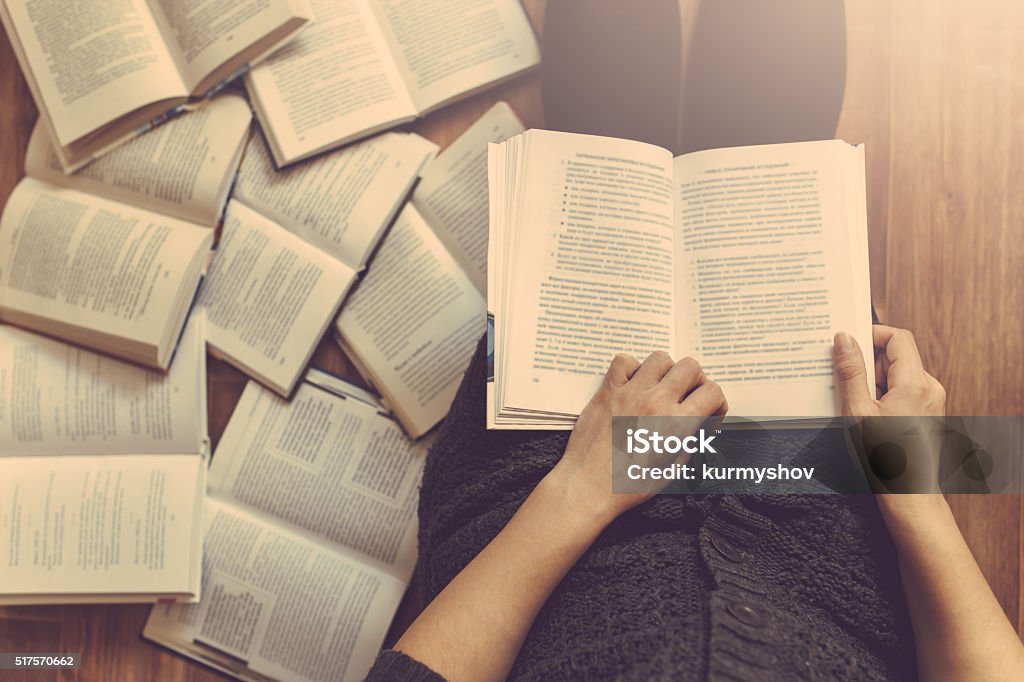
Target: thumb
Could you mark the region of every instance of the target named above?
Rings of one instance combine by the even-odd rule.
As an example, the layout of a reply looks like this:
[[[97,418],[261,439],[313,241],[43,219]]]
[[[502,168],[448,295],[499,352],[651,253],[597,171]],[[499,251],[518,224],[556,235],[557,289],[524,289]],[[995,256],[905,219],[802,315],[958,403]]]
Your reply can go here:
[[[843,413],[847,415],[866,416],[873,400],[868,387],[863,355],[856,340],[847,332],[840,332],[835,335],[833,354],[837,388],[842,402]]]

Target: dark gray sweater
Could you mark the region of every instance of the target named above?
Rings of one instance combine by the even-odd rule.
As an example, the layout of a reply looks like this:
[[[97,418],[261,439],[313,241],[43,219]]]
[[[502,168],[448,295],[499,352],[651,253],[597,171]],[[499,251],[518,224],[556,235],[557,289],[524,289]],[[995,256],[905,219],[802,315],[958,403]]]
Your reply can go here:
[[[662,495],[623,515],[607,529],[564,579],[535,620],[510,674],[512,680],[620,679],[639,680],[760,680],[821,679],[864,680],[914,678],[916,669],[911,634],[891,542],[871,496],[788,495],[784,496]],[[426,465],[420,504],[420,560],[415,578],[428,602],[496,535],[563,452],[568,434],[485,430],[485,360],[482,342]],[[441,680],[425,666],[395,651],[384,651],[370,672],[368,680]],[[808,447],[763,432],[751,437],[751,456],[767,448]],[[824,441],[811,447],[835,447]]]

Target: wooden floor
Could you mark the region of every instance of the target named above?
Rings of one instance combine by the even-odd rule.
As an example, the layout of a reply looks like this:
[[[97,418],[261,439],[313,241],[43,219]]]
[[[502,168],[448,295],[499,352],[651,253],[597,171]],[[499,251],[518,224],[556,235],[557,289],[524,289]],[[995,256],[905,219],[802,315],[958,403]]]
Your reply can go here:
[[[972,415],[1024,415],[1024,75],[1024,5],[1016,0],[854,0],[847,2],[849,63],[846,96],[838,137],[867,144],[871,271],[874,302],[884,321],[915,330],[928,368],[948,388],[950,413]],[[127,680],[215,680],[218,675],[139,639],[148,608],[144,606],[0,608],[0,651],[82,652],[85,667],[77,673],[0,674],[2,680],[36,679]],[[1021,598],[1024,509],[1021,498],[1009,496],[965,497],[951,499],[958,519],[983,570],[1010,619],[1024,630],[1024,603]],[[0,201],[4,201],[22,174],[22,160],[36,112],[5,36],[0,36]],[[528,127],[542,127],[538,78],[536,74],[438,113],[413,128],[441,144],[448,143],[500,97],[510,102]],[[210,361],[210,435],[219,437],[246,380],[232,368]],[[355,378],[351,365],[330,342],[323,343],[313,363]],[[539,31],[544,0],[526,0],[526,5]]]

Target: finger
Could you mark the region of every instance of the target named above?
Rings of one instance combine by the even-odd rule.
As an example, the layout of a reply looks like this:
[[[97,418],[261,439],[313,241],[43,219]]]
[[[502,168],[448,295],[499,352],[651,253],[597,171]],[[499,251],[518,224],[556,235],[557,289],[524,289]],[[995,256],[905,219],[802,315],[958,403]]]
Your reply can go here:
[[[874,360],[876,372],[876,378],[879,382],[883,382],[887,374],[891,363],[884,351],[878,351],[875,356]]]
[[[875,388],[876,386],[875,398],[880,399],[886,393],[887,389],[885,378],[888,370],[888,362],[885,358],[885,353],[879,353],[875,358],[874,364],[875,366]]]
[[[844,414],[853,415],[866,415],[873,400],[868,385],[863,355],[857,341],[847,332],[840,332],[835,335],[833,353],[837,390],[840,396]]]
[[[626,384],[640,366],[640,362],[628,354],[618,353],[612,360],[606,375],[606,381],[613,387],[619,387]]]
[[[927,384],[925,373],[919,351],[912,333],[907,330],[879,325],[875,325],[873,329],[873,339],[876,346],[884,348],[889,365],[886,375],[887,386],[889,390],[900,386],[923,385]]]
[[[724,416],[728,410],[728,403],[725,395],[720,385],[712,381],[706,381],[690,393],[681,404],[678,413],[685,416]]]
[[[663,351],[656,351],[647,357],[635,372],[629,382],[634,383],[641,387],[648,388],[655,386],[665,375],[672,368],[674,364],[670,356]]]
[[[688,356],[675,363],[658,384],[659,389],[665,389],[677,402],[681,402],[685,396],[701,382],[704,374],[702,368],[694,358]]]

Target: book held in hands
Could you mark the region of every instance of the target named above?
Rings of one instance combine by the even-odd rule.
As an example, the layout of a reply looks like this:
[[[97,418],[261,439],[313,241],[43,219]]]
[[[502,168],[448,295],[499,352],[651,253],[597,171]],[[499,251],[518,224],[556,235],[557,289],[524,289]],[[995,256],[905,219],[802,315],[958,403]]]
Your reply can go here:
[[[167,369],[207,263],[216,226],[249,133],[251,113],[243,97],[224,94],[190,117],[183,117],[129,142],[75,175],[61,174],[51,146],[37,123],[26,154],[26,177],[15,187],[0,216],[0,320],[155,368]]]
[[[864,150],[837,140],[700,151],[674,158],[666,149],[627,140],[534,130],[491,147],[489,159],[490,235],[488,258],[488,309],[493,318],[493,381],[489,382],[488,425],[492,428],[571,428],[618,351],[642,358],[659,349],[677,358],[692,355],[727,393],[731,414],[745,417],[798,418],[832,417],[838,413],[832,366],[832,337],[843,330],[858,338],[870,373],[873,369],[865,187]]]
[[[0,17],[39,110],[44,129],[49,134],[60,165],[67,173],[82,167],[138,133],[189,108],[293,36],[313,18],[306,0],[243,0],[227,3],[210,0],[137,0],[69,4],[63,0],[0,0]]]

